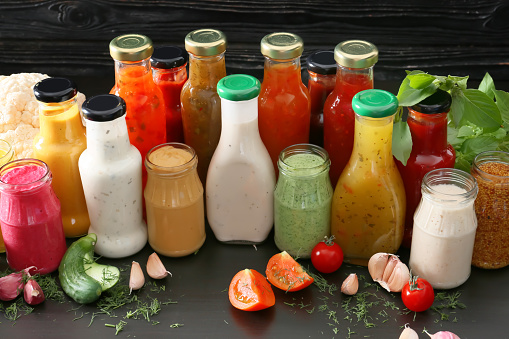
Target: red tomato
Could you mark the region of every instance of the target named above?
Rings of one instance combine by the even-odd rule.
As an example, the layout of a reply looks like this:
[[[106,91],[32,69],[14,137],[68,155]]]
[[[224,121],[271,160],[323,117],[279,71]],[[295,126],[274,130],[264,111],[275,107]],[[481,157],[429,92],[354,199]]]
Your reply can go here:
[[[298,291],[308,286],[315,280],[305,272],[300,264],[295,261],[286,251],[280,253],[273,256],[268,262],[266,272],[267,278],[271,284],[280,289],[290,292]]]
[[[264,276],[255,270],[245,269],[236,274],[231,281],[229,288],[229,299],[231,303],[235,308],[246,311],[258,311],[273,306],[275,303],[275,296],[271,287]]]
[[[421,312],[426,310],[430,308],[434,301],[434,290],[430,283],[424,279],[413,276],[407,284],[403,288],[401,294],[403,302],[408,309],[415,312]]]
[[[334,237],[333,236],[323,241],[319,242],[313,249],[311,255],[311,260],[313,265],[319,272],[326,273],[331,273],[339,269],[342,264],[344,256],[343,252],[341,248],[338,244],[333,241]]]

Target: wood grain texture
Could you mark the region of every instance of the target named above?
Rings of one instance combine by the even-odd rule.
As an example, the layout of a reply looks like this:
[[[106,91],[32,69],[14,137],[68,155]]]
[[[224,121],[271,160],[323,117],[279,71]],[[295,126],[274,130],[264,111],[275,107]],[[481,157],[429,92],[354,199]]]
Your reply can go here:
[[[434,74],[470,75],[471,79],[480,79],[488,71],[496,81],[509,81],[509,1],[468,0],[456,1],[379,1],[375,0],[337,1],[302,0],[298,1],[228,1],[206,0],[201,1],[131,0],[104,1],[6,0],[0,2],[0,74],[19,72],[43,72],[51,75],[72,76],[112,76],[113,63],[108,50],[109,41],[118,35],[135,32],[147,35],[158,45],[174,44],[182,46],[186,34],[195,29],[209,27],[224,30],[229,42],[226,56],[228,73],[248,73],[261,78],[263,74],[263,57],[260,53],[259,42],[264,35],[276,31],[287,31],[299,34],[305,42],[304,58],[315,50],[333,49],[336,44],[347,39],[364,39],[375,43],[381,52],[375,71],[375,78],[382,80],[402,79],[405,69],[421,69]]]

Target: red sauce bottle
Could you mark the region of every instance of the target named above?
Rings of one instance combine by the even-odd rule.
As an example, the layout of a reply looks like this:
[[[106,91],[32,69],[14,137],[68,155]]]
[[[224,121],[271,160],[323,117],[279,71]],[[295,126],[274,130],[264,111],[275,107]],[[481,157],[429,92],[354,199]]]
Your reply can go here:
[[[336,78],[336,84],[334,89],[325,102],[324,107],[324,148],[328,151],[331,162],[330,175],[332,186],[335,187],[337,182],[351,155],[354,141],[354,133],[355,117],[351,104],[353,96],[360,91],[373,88],[373,67],[378,60],[378,51],[375,45],[365,41],[359,40],[349,40],[338,44],[335,48],[334,53],[335,60],[338,66]]]
[[[307,87],[310,95],[311,103],[310,133],[309,140],[310,143],[323,147],[323,114],[324,102],[335,87],[337,69],[333,51],[317,51],[308,56],[307,61],[307,68],[309,76]]]
[[[276,172],[278,174],[277,162],[281,151],[290,145],[309,142],[310,113],[311,105],[308,89],[302,82],[300,59],[303,49],[303,41],[299,36],[289,33],[272,33],[265,36],[261,42],[261,52],[265,57],[264,76],[258,101],[259,105],[259,124],[260,136],[270,155]]]
[[[177,46],[165,46],[161,47],[156,47],[151,57],[151,64],[154,81],[162,91],[164,99],[166,111],[166,141],[183,143],[184,139],[181,110],[180,96],[182,88],[188,77],[186,66],[188,61],[188,54],[184,49]]]
[[[408,108],[408,115],[407,122],[411,132],[412,138],[412,151],[405,167],[398,159],[396,162],[404,183],[406,195],[406,204],[405,229],[402,246],[410,248],[412,236],[413,222],[413,217],[417,207],[421,199],[421,183],[425,174],[432,170],[439,168],[453,168],[455,163],[455,152],[453,147],[447,143],[447,114],[451,105],[452,100],[450,94],[444,91],[438,89],[433,95],[413,106]]]

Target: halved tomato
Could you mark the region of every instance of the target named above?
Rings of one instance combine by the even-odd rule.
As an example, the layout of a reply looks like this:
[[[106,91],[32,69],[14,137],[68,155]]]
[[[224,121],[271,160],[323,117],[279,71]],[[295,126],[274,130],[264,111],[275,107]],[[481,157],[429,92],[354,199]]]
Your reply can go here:
[[[251,269],[244,269],[236,274],[231,281],[229,288],[229,299],[231,303],[235,308],[246,311],[258,311],[273,306],[275,303],[275,296],[271,287],[264,276],[255,270]]]
[[[291,292],[300,290],[308,286],[313,283],[314,279],[305,272],[300,264],[295,261],[286,251],[284,251],[275,255],[269,260],[266,271],[267,278],[271,284],[280,289]]]

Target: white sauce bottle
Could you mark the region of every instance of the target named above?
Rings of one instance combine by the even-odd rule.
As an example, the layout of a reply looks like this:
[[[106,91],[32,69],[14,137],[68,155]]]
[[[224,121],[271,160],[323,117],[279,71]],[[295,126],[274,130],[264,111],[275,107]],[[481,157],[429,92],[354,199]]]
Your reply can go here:
[[[125,117],[126,104],[122,98],[114,95],[106,94],[89,98],[81,107],[86,124],[87,148],[81,155],[78,163],[86,201],[91,223],[88,233],[95,233],[98,239],[95,248],[95,252],[100,255],[111,258],[119,258],[128,256],[136,253],[144,247],[147,241],[147,232],[146,225],[143,219],[142,194],[142,161],[140,153],[129,141]]]
[[[212,158],[208,171],[206,183],[206,200],[207,218],[216,238],[221,242],[255,244],[263,242],[267,237],[273,225],[273,195],[275,184],[275,171],[269,154],[260,138],[258,127],[258,96],[260,89],[260,83],[255,77],[239,74],[235,74],[223,78],[218,84],[218,93],[221,98],[222,127],[220,140]]]
[[[422,195],[421,201],[414,215],[414,225],[409,264],[413,274],[425,279],[435,288],[442,289],[448,289],[456,287],[464,283],[470,275],[473,250],[477,221],[474,208],[474,203],[478,190],[477,183],[471,175],[461,170],[445,168],[431,171],[424,176],[421,187]]]

